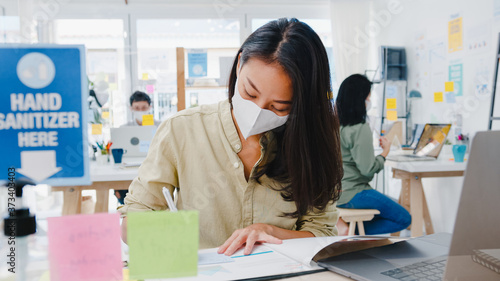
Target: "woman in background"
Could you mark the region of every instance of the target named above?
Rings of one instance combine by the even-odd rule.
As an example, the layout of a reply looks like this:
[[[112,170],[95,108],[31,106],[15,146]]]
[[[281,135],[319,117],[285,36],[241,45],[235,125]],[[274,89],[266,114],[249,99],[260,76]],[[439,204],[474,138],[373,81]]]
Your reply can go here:
[[[341,146],[344,174],[342,181],[342,192],[337,206],[341,208],[358,209],[378,209],[381,213],[375,216],[373,220],[364,222],[365,233],[369,235],[398,232],[408,227],[411,222],[411,217],[407,210],[388,197],[372,188],[369,183],[373,178],[374,174],[380,172],[384,167],[385,159],[389,152],[391,144],[384,136],[379,139],[383,152],[375,157],[372,132],[369,125],[366,121],[368,110],[371,104],[370,98],[371,94],[371,83],[364,75],[354,74],[343,81],[340,87],[335,105],[339,115],[340,122]],[[340,235],[347,235],[348,227],[344,221],[340,219],[337,225]]]

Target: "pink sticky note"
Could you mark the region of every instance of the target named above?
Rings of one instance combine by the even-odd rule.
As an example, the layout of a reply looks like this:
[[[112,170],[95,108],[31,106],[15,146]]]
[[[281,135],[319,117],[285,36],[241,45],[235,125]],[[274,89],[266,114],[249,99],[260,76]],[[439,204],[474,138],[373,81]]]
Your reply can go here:
[[[65,280],[82,281],[119,281],[123,280],[122,275],[122,268],[120,234],[119,214],[104,214],[65,216],[48,218],[48,231],[50,270],[51,281]]]
[[[153,94],[154,92],[154,85],[146,85],[146,92],[149,94]]]

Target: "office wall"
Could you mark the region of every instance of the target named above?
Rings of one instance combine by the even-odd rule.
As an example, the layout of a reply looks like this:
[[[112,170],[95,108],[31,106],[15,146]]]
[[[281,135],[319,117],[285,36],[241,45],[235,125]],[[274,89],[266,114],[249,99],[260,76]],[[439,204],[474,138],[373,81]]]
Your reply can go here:
[[[477,131],[486,130],[490,110],[491,92],[477,90],[478,86],[486,85],[491,91],[495,62],[495,53],[498,47],[498,35],[500,31],[500,1],[496,0],[464,1],[448,0],[433,1],[429,0],[412,1],[406,0],[385,0],[376,2],[372,14],[385,24],[375,38],[377,45],[404,46],[407,52],[409,85],[408,90],[418,89],[423,95],[423,99],[414,102],[412,111],[414,123],[441,122],[452,122],[456,129],[460,124],[460,114],[462,121],[462,132],[473,136]],[[438,179],[424,179],[423,183],[436,231],[452,232],[463,178],[440,178]],[[449,67],[462,64],[462,96],[455,96],[455,103],[448,103],[446,99],[439,103],[434,102],[434,92],[444,92],[444,82],[449,80]],[[463,50],[453,52],[449,52],[448,31],[448,24],[452,17],[462,17],[463,43]],[[400,13],[385,17],[383,11],[396,2],[401,6]],[[389,193],[399,188],[398,181],[390,180]],[[442,155],[448,158],[452,156]]]

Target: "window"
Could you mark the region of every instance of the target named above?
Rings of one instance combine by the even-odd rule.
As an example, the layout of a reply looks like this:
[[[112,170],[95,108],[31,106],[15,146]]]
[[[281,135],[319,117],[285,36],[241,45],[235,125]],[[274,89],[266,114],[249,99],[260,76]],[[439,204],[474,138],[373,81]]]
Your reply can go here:
[[[100,121],[106,122],[110,121],[110,126],[114,127],[122,125],[127,122],[127,117],[128,97],[130,96],[125,64],[123,19],[60,19],[54,21],[54,43],[61,44],[84,44],[87,51],[86,55],[87,73],[88,79],[97,96],[103,107],[104,111],[109,110],[109,119]]]
[[[20,41],[20,24],[19,17],[15,16],[0,16],[0,43],[19,43]]]
[[[231,47],[240,47],[240,28],[238,19],[137,19],[137,88],[151,95],[154,102],[155,119],[163,120],[177,111],[177,70],[176,47],[183,47],[187,49],[210,49],[207,53],[207,75],[196,79],[189,79],[189,72],[185,70],[188,86],[186,90],[186,108],[201,104],[214,103],[227,97],[226,88],[202,87],[193,88],[188,85],[202,84],[204,85],[217,83],[220,75],[219,58],[227,53],[224,49]],[[188,61],[186,56],[184,69],[188,69]]]

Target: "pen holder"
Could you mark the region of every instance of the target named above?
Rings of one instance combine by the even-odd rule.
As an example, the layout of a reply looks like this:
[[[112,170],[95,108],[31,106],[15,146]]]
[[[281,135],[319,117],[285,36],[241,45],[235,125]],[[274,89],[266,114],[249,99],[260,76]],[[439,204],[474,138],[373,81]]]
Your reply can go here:
[[[453,153],[455,162],[464,162],[464,158],[466,151],[466,145],[458,144],[454,145],[453,146]]]

